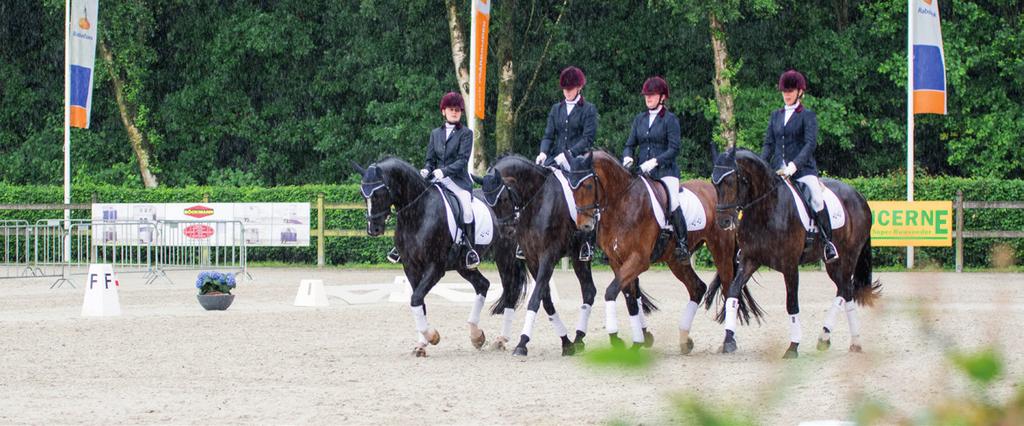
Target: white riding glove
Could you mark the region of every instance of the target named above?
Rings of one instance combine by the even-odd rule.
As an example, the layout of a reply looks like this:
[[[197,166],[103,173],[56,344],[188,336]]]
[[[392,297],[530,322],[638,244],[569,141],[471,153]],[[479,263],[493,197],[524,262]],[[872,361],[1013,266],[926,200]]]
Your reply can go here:
[[[649,172],[655,168],[656,166],[657,168],[658,163],[656,158],[652,158],[652,159],[646,161],[640,165],[640,167],[641,171],[645,173]]]
[[[629,168],[633,165],[634,161],[632,157],[623,157],[623,165],[625,168]]]
[[[535,158],[535,163],[539,165],[543,164],[547,157],[546,153],[542,152]]]
[[[788,162],[783,168],[778,170],[777,173],[781,176],[791,177],[797,170],[797,168],[793,162]]]
[[[444,178],[444,174],[442,170],[440,169],[434,169],[433,174],[434,180],[440,180]]]
[[[419,172],[422,178],[426,179],[427,177],[430,173],[427,169],[421,169]]]
[[[568,170],[570,169],[570,165],[566,158],[565,154],[563,153],[561,154],[560,154],[554,158],[555,162],[561,166],[564,170]]]

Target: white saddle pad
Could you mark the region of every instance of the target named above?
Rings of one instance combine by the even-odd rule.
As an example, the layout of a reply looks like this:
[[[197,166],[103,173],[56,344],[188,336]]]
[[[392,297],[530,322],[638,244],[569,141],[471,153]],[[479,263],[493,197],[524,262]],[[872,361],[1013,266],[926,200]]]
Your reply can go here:
[[[577,219],[577,209],[573,194],[568,182],[561,169],[557,168],[552,168],[556,177],[562,186],[564,198],[565,198],[569,213],[570,218],[574,223]]]
[[[491,213],[482,200],[472,197],[472,203],[475,225],[474,231],[476,235],[474,241],[476,245],[488,245],[492,242],[494,218]],[[460,241],[462,232],[455,219],[452,208],[448,199],[440,187],[435,185],[435,189],[441,194],[445,205],[448,227],[453,241]]]
[[[829,214],[832,229],[838,229],[845,225],[845,211],[838,197],[826,186],[819,181],[822,189],[822,196]],[[787,178],[786,183],[792,194],[796,209],[798,212],[801,222],[807,231],[812,231],[816,232],[817,227],[812,222],[801,198],[799,194],[792,183]]]
[[[687,189],[681,185],[680,188],[679,201],[683,211],[688,231],[699,231],[705,229],[707,222],[707,216],[703,205],[695,193]]]
[[[671,229],[671,226],[667,222],[664,212],[664,210],[658,201],[647,178],[641,178],[649,194],[650,204],[657,222],[662,229]]]

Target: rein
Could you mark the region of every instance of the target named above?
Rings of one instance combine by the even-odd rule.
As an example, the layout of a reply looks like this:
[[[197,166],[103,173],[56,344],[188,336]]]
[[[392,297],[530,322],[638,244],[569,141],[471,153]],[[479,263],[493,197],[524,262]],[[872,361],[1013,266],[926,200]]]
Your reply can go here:
[[[395,216],[396,216],[415,205],[423,196],[429,192],[430,188],[429,185],[409,203],[393,212]],[[370,182],[366,184],[373,184],[380,183],[380,185],[376,187],[368,194],[364,195],[364,198],[369,198],[377,190],[384,188],[388,193],[389,199],[395,199],[388,185],[382,181],[378,182]],[[390,209],[386,209],[379,212],[372,214],[368,211],[365,218],[369,221],[388,216],[392,213]]]

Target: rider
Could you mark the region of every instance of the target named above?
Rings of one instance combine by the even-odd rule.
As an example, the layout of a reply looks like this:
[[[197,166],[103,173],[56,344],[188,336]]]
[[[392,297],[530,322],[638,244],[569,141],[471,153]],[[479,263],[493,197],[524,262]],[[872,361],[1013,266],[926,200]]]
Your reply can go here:
[[[677,116],[666,108],[664,104],[669,95],[669,86],[663,78],[655,76],[647,79],[641,90],[648,110],[637,115],[633,121],[632,128],[623,151],[623,165],[629,169],[634,163],[634,158],[639,163],[641,171],[662,181],[665,185],[668,193],[671,215],[671,221],[676,237],[675,257],[681,262],[688,263],[690,256],[688,248],[686,223],[679,201],[679,169],[676,163],[676,157],[680,147],[680,124]]]
[[[564,99],[551,106],[540,150],[535,162],[540,165],[549,166],[557,165],[569,171],[569,163],[566,157],[566,152],[573,156],[581,155],[593,146],[598,125],[598,113],[595,105],[584,101],[581,91],[586,83],[585,74],[576,66],[569,66],[560,73],[559,83]],[[579,261],[589,261],[592,256],[592,243],[595,232],[588,232],[578,255]]]
[[[427,150],[425,166],[419,171],[422,177],[439,183],[449,190],[457,197],[462,208],[462,238],[460,242],[465,252],[465,268],[475,270],[480,261],[479,256],[473,247],[474,217],[471,202],[472,181],[468,169],[470,154],[473,142],[473,135],[471,130],[461,124],[461,117],[465,108],[462,96],[455,92],[449,92],[443,96],[440,102],[440,110],[445,120],[444,124],[431,132]],[[398,250],[393,248],[388,258],[398,260]]]
[[[805,185],[809,191],[811,206],[815,212],[813,216],[824,240],[824,258],[826,263],[830,263],[838,259],[837,249],[832,241],[832,229],[828,212],[822,198],[822,191],[818,176],[818,171],[814,155],[818,130],[818,124],[815,113],[801,105],[801,100],[806,89],[806,81],[803,75],[795,70],[788,70],[780,76],[778,86],[786,106],[772,113],[765,137],[762,156],[782,176],[794,178]]]

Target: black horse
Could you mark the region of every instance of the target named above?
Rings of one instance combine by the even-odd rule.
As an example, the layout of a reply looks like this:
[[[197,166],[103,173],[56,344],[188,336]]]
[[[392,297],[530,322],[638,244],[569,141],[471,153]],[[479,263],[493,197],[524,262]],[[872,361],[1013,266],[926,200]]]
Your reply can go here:
[[[439,332],[427,325],[424,299],[437,282],[450,270],[454,270],[473,285],[476,297],[469,319],[471,341],[476,348],[481,348],[485,341],[484,333],[478,326],[480,314],[490,283],[479,271],[467,269],[457,254],[458,250],[449,232],[441,188],[422,178],[416,168],[397,158],[390,157],[364,168],[353,163],[354,168],[362,175],[361,192],[367,203],[367,233],[373,237],[383,234],[387,218],[394,213],[396,220],[394,242],[401,255],[404,272],[412,288],[411,307],[419,338],[413,350],[415,356],[426,356],[426,343],[437,345],[440,339]],[[503,288],[503,295],[495,304],[492,311],[509,313],[520,301],[526,281],[527,273],[525,266],[515,258],[515,241],[494,235],[490,245],[476,247],[480,254],[493,253],[499,272]],[[493,210],[487,213],[494,217]]]
[[[722,350],[727,353],[736,351],[735,331],[736,299],[753,273],[762,265],[783,272],[787,291],[787,310],[790,315],[791,344],[783,357],[795,359],[801,335],[798,313],[798,266],[803,263],[816,262],[822,258],[822,238],[808,233],[800,221],[792,193],[784,179],[776,174],[762,158],[749,150],[734,148],[716,156],[712,178],[718,197],[718,225],[724,229],[738,228],[737,239],[739,250],[738,268],[733,283],[727,290],[726,317],[726,334]],[[872,282],[872,265],[870,240],[871,214],[865,198],[847,184],[830,179],[823,179],[824,183],[839,199],[846,214],[846,225],[834,230],[834,240],[840,256],[838,261],[826,264],[827,272],[837,288],[837,296],[828,312],[818,345],[820,351],[828,348],[836,314],[844,304],[851,333],[851,352],[860,352],[859,327],[854,303],[870,306],[879,297],[881,284],[877,281]]]
[[[563,357],[585,350],[584,342],[592,306],[597,290],[592,277],[590,261],[579,261],[577,254],[587,238],[577,231],[574,220],[575,212],[570,212],[560,183],[551,169],[539,166],[526,158],[516,155],[508,155],[499,159],[492,167],[492,172],[483,178],[483,190],[485,201],[494,208],[502,237],[516,238],[523,250],[528,267],[537,282],[529,299],[525,322],[521,336],[513,355],[527,356],[527,345],[530,340],[535,317],[542,303],[561,340]],[[560,258],[567,256],[573,260],[573,268],[581,287],[583,302],[574,340],[570,342],[564,325],[559,317],[551,300],[549,286],[551,277]]]

